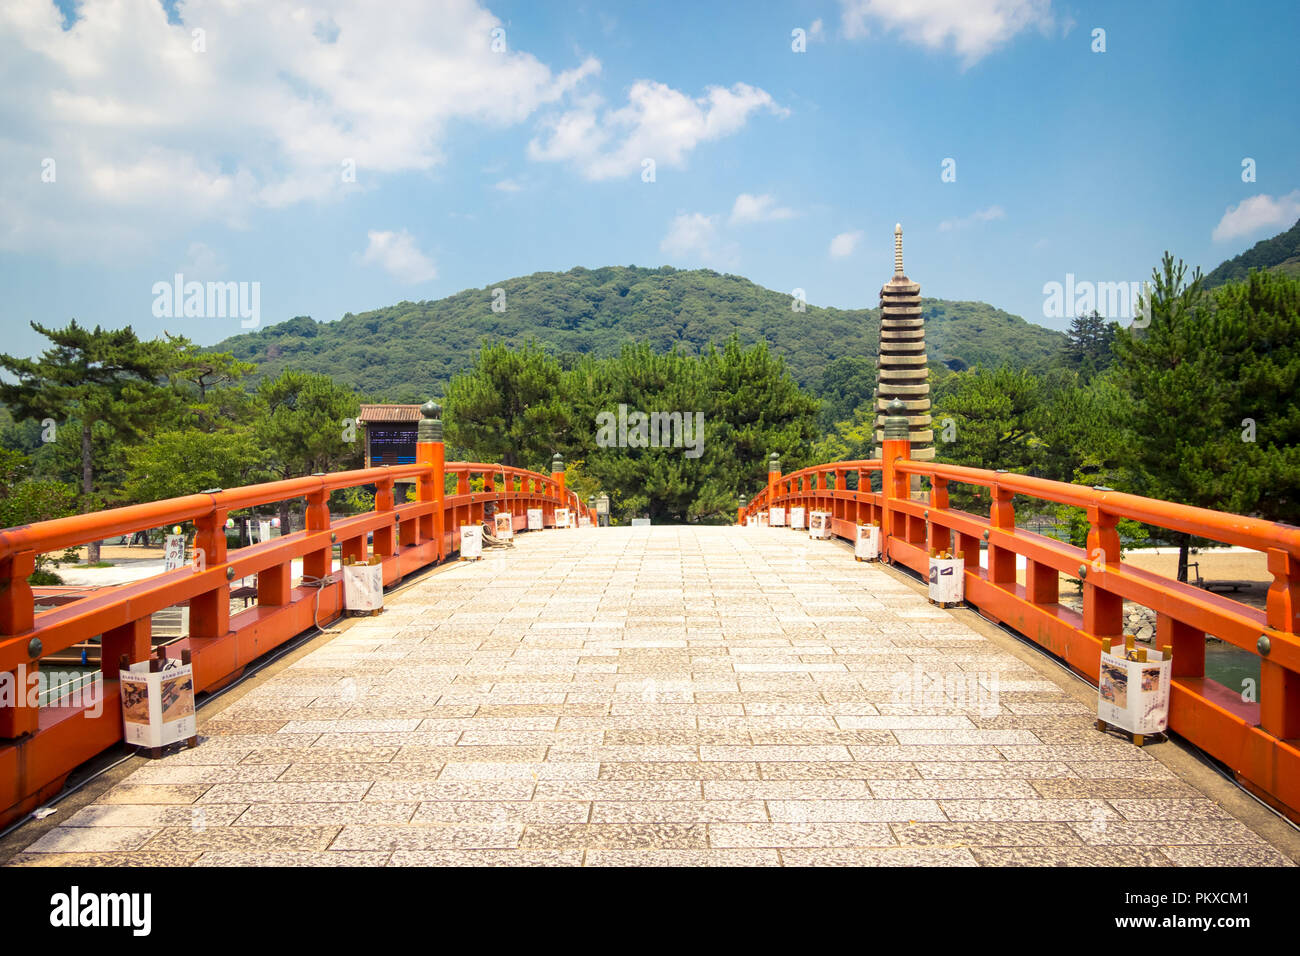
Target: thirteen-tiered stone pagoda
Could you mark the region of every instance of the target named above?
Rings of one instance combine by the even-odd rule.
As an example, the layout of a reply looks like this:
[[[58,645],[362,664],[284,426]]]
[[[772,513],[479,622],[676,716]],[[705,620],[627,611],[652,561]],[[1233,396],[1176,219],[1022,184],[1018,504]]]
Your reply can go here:
[[[912,459],[920,461],[933,460],[935,452],[931,424],[928,372],[919,284],[909,279],[903,272],[902,227],[898,223],[895,228],[895,269],[893,278],[880,289],[881,323],[875,423],[876,457],[879,457],[888,405],[896,398],[902,402],[910,433]]]

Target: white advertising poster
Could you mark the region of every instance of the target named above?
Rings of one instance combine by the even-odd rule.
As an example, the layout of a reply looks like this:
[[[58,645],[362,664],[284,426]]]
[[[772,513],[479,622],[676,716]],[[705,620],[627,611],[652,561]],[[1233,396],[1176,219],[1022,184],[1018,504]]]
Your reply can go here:
[[[1124,648],[1120,646],[1112,653],[1102,651],[1099,678],[1098,718],[1134,734],[1156,734],[1165,731],[1168,719],[1171,661],[1160,650],[1148,649],[1146,661],[1129,660]]]
[[[527,529],[530,531],[543,530],[543,511],[539,508],[531,508],[527,510]]]
[[[929,562],[929,600],[941,603],[953,603],[962,601],[964,592],[964,559],[959,558],[949,559],[931,558]]]
[[[258,524],[258,538],[259,542],[265,542],[271,539],[271,530],[272,526],[270,520],[260,520]]]
[[[124,725],[124,738],[127,743],[145,747],[159,747],[196,736],[196,723],[192,665],[179,665],[150,673],[150,661],[132,664],[129,670],[119,673]]]
[[[810,516],[809,525],[809,534],[811,538],[828,539],[832,536],[832,517],[830,513],[818,511],[813,511]]]
[[[186,551],[184,535],[167,535],[165,545],[165,571],[170,571],[178,569],[184,566],[186,562],[185,555]]]
[[[802,530],[805,526],[805,507],[796,506],[790,509],[790,527],[793,529]]]
[[[383,605],[382,565],[352,564],[342,566],[342,577],[344,588],[344,609],[366,611],[382,609]]]
[[[513,515],[509,512],[497,512],[494,516],[494,536],[501,540],[510,540],[514,537],[513,522]]]
[[[482,548],[483,542],[481,525],[465,525],[460,528],[460,558],[465,559],[475,559],[482,557]]]
[[[555,511],[555,524],[556,528],[569,528],[570,511],[566,508],[557,508]]]
[[[875,525],[858,525],[857,536],[855,543],[855,557],[861,560],[877,560],[880,555],[880,527]]]
[[[784,507],[773,507],[769,509],[769,527],[785,527],[785,511]]]

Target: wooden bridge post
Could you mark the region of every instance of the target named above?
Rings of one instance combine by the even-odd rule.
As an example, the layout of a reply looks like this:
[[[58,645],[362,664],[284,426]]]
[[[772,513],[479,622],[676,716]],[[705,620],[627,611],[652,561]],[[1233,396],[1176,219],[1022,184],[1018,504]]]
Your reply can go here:
[[[448,553],[445,538],[445,516],[443,511],[445,498],[445,449],[443,438],[442,406],[433,399],[421,406],[422,418],[417,428],[417,463],[428,466],[431,470],[419,478],[417,488],[417,501],[434,503],[433,513],[420,521],[421,534],[436,541],[437,556],[440,561]]]
[[[224,637],[229,630],[229,581],[224,578],[214,587],[190,599],[190,639],[214,639]],[[225,531],[226,510],[216,507],[214,502],[213,511],[195,519],[196,532],[194,545],[199,574],[224,564],[227,560],[227,549]]]
[[[35,552],[23,551],[0,561],[0,637],[17,636],[34,628],[34,596],[28,578],[35,570]],[[28,706],[28,684],[38,680],[37,673],[40,654],[40,641],[35,641],[35,648],[29,644],[28,653],[32,660],[23,669],[0,674],[0,681],[8,681],[12,699],[7,703],[0,702],[0,738],[13,738],[34,732],[38,729],[39,708]]]
[[[897,397],[889,404],[883,426],[882,453],[882,493],[881,497],[883,509],[881,555],[891,557],[891,543],[894,537],[907,542],[908,515],[894,509],[893,501],[910,499],[910,480],[907,474],[897,470],[896,463],[901,460],[907,460],[910,455],[910,432],[907,418],[903,415],[904,405]]]
[[[932,480],[930,492],[930,510],[935,511],[946,511],[949,507],[948,479],[936,477]],[[938,551],[948,550],[951,546],[951,528],[930,521],[929,526],[929,547]]]
[[[383,558],[396,554],[395,526],[391,521],[372,532],[372,550],[374,555]],[[393,512],[394,506],[394,480],[390,477],[382,477],[376,480],[375,511],[380,514]]]
[[[1083,630],[1097,638],[1111,637],[1119,639],[1123,632],[1123,600],[1121,596],[1106,590],[1088,578],[1104,574],[1106,567],[1120,563],[1120,543],[1117,527],[1118,517],[1093,504],[1086,509],[1090,525],[1086,541],[1087,563],[1082,567],[1083,587]]]
[[[329,492],[323,488],[306,495],[307,505],[305,512],[305,529],[308,534],[327,532],[331,526],[328,505]],[[323,546],[308,552],[303,556],[302,577],[323,579],[329,576],[332,571],[332,561],[333,555],[332,542],[328,542]],[[324,478],[323,474],[316,476]]]
[[[988,565],[987,572],[989,582],[1014,591],[1017,579],[1016,569],[1017,559],[1016,552],[1012,549],[1000,546],[990,536],[988,551]],[[1013,492],[1000,486],[995,482],[990,489],[991,499],[989,524],[991,529],[1003,531],[1013,535],[1015,531],[1015,518],[1013,502]]]
[[[555,495],[558,503],[552,507],[567,507],[565,467],[561,455],[557,452],[553,457],[551,464],[551,478],[555,485]],[[551,516],[554,520],[554,512]]]
[[[1257,645],[1261,657],[1260,692],[1260,728],[1280,739],[1300,738],[1300,674],[1268,658],[1272,643],[1267,635],[1262,635]],[[1274,578],[1266,598],[1266,623],[1271,630],[1292,634],[1300,633],[1300,560],[1286,551],[1272,547],[1268,552],[1268,567]]]
[[[778,453],[774,451],[770,454],[768,462],[768,506],[769,510],[776,504],[781,478],[781,463]]]
[[[737,520],[737,525],[744,525],[745,511],[747,503],[747,497],[744,495],[740,495],[738,499]]]

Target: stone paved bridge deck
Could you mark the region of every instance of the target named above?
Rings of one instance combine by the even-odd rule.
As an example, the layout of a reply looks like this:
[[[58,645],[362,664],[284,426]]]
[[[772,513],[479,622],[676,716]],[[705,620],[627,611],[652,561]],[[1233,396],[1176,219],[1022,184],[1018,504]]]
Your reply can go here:
[[[1052,663],[978,621],[973,612],[934,609],[902,575],[854,561],[849,547],[775,529],[657,527],[648,529],[593,529],[526,535],[504,556],[442,568],[391,597],[382,617],[351,620],[288,665],[215,703],[201,716],[202,745],[157,761],[134,760],[90,797],[67,800],[29,833],[12,863],[282,864],[1024,864],[1287,864],[1288,858],[1249,826],[1248,800],[1170,743],[1141,750],[1095,730],[1088,691]],[[951,701],[933,698],[933,675],[945,675]]]

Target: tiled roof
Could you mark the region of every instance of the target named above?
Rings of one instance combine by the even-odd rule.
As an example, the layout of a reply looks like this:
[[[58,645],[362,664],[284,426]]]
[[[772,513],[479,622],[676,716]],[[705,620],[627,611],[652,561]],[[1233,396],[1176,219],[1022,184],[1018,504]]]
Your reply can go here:
[[[394,422],[408,422],[417,423],[421,420],[420,406],[416,404],[405,405],[373,404],[361,404],[358,420],[365,423]]]

